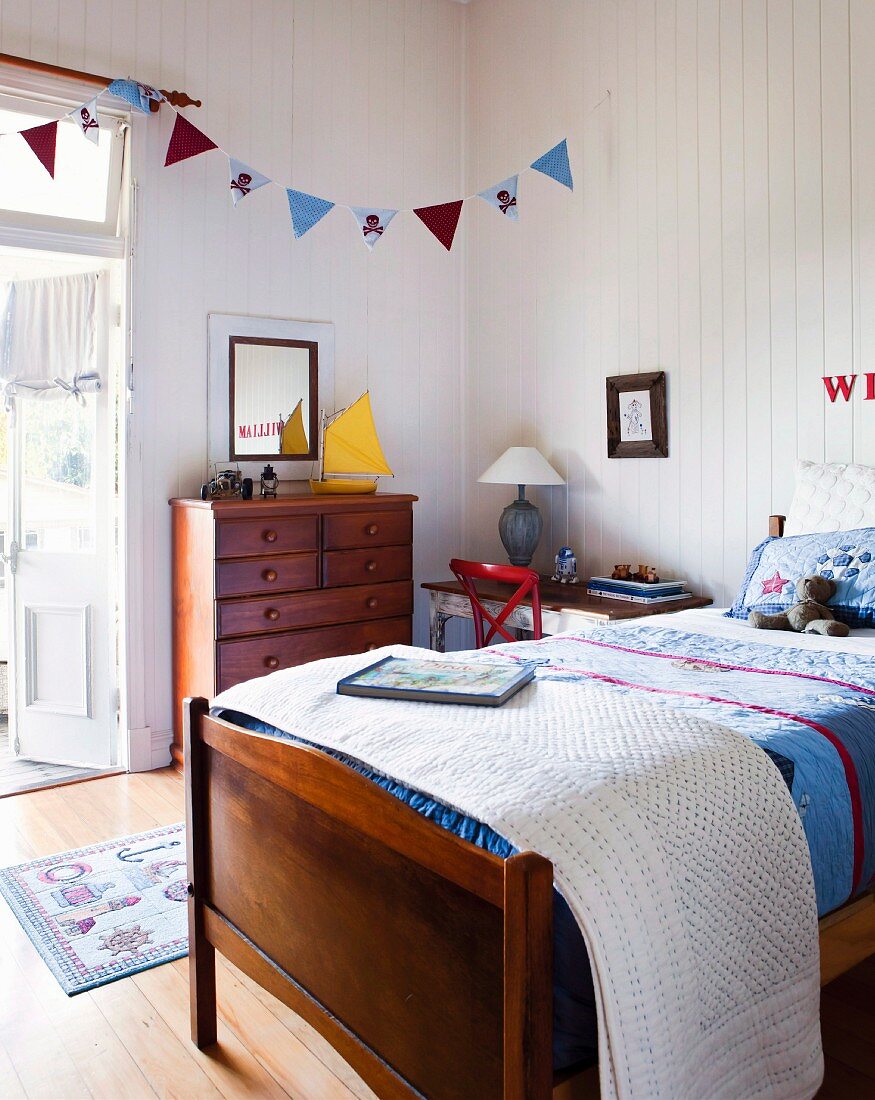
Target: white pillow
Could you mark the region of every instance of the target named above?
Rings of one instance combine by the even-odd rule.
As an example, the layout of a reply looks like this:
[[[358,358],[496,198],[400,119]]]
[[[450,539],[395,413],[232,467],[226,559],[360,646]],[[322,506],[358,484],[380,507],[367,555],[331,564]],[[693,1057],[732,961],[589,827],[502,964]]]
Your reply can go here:
[[[860,465],[835,463],[815,463],[799,459],[796,465],[796,480],[794,496],[783,533],[788,536],[818,532],[841,531],[875,526],[875,468]]]

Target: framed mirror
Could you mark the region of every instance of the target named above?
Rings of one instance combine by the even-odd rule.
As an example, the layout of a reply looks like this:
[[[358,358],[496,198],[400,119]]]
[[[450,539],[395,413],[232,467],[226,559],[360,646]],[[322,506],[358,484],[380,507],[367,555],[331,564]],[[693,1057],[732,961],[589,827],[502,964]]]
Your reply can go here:
[[[318,458],[318,343],[314,341],[285,340],[231,335],[229,339],[229,457],[231,461],[314,460]]]
[[[331,324],[217,314],[209,314],[210,385],[209,390],[209,464],[239,466],[243,475],[257,478],[264,463],[281,464],[277,472],[284,481],[307,477],[310,463],[318,459],[321,408],[334,409],[333,353],[335,336]]]

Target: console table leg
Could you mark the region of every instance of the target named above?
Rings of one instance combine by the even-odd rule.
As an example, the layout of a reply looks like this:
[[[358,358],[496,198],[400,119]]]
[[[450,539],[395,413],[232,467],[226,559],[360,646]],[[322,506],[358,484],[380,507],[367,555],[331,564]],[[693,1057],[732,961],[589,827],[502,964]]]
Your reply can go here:
[[[445,629],[447,620],[451,617],[437,609],[437,601],[434,594],[432,594],[429,610],[430,649],[437,652],[445,653]]]

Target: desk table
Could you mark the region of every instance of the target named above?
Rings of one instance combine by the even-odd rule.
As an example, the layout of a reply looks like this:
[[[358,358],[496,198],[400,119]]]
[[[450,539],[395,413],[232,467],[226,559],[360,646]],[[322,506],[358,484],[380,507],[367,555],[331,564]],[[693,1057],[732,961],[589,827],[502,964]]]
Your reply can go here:
[[[540,587],[542,608],[542,631],[546,636],[572,630],[585,630],[611,622],[704,607],[712,603],[712,599],[692,595],[682,599],[649,605],[587,595],[585,582],[575,586],[542,579]],[[422,588],[429,592],[430,600],[429,619],[430,649],[444,653],[446,621],[453,617],[474,619],[470,602],[459,582],[453,581],[422,582]],[[480,581],[478,588],[483,605],[494,615],[498,614],[515,590],[513,585]],[[533,625],[530,597],[516,607],[504,624],[510,629],[532,631]]]

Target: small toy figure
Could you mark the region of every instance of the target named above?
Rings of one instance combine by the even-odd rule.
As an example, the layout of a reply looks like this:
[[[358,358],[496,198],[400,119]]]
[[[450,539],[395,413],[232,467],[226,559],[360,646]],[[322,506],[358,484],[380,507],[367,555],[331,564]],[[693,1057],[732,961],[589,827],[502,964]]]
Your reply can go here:
[[[555,571],[551,579],[560,583],[575,584],[580,583],[577,574],[577,560],[572,548],[564,545],[554,557]]]
[[[615,564],[614,569],[611,575],[612,579],[619,580],[625,580],[629,579],[631,570],[631,563],[624,564]]]

